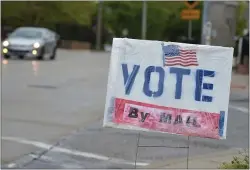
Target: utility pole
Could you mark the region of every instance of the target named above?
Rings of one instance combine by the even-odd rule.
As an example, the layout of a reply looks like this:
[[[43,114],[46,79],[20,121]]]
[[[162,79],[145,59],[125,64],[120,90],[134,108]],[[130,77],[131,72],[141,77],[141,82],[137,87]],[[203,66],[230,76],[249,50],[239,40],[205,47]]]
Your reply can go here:
[[[103,2],[102,4],[101,0],[98,2],[98,14],[97,18],[96,31],[96,50],[100,50],[101,48],[101,38],[102,34],[101,36],[102,32],[102,8]]]
[[[206,27],[206,24],[208,20],[208,9],[209,1],[203,1],[203,11],[202,26],[202,31],[201,40],[201,44],[205,44],[206,38],[206,33],[205,35],[206,29],[205,31]]]
[[[147,24],[147,5],[146,0],[143,0],[142,13],[142,39],[146,39]]]
[[[205,29],[205,40],[204,44],[206,45],[210,45],[211,44],[212,30],[212,24],[209,20],[206,24]]]
[[[188,22],[188,40],[190,40],[191,42],[192,36],[192,21],[190,19]]]

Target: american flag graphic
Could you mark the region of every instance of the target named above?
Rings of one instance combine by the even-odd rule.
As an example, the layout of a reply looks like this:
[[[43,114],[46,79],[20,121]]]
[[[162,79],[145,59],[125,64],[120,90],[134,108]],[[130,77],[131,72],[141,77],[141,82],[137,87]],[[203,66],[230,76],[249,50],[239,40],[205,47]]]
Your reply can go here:
[[[180,65],[185,67],[190,66],[198,66],[198,63],[196,55],[196,50],[192,49],[182,49],[180,46],[176,45],[170,45],[164,46],[162,43],[163,55],[163,62],[164,66],[171,66]]]

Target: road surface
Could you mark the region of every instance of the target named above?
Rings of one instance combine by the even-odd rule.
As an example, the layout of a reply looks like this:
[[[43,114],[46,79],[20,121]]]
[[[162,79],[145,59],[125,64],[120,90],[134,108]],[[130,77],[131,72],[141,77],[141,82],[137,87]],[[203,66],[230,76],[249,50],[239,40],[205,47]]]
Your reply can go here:
[[[165,135],[154,133],[141,133],[139,143],[140,146],[149,146],[147,147],[140,147],[137,152],[138,133],[125,130],[111,129],[102,128],[102,123],[106,92],[106,88],[110,53],[58,50],[58,58],[54,61],[36,61],[31,59],[23,60],[13,60],[4,61],[2,66],[2,164],[9,167],[40,168],[133,168],[137,153],[137,167],[143,167],[155,161],[162,161],[173,158],[184,157],[187,155],[187,149],[182,147],[190,146],[189,151],[190,156],[195,155],[226,150],[233,148],[248,148],[248,120],[249,116],[248,107],[248,93],[244,92],[240,93],[232,93],[230,99],[227,140],[200,139],[200,138],[191,137],[189,142],[186,137],[174,135]],[[148,147],[150,146],[166,146],[164,147]]]

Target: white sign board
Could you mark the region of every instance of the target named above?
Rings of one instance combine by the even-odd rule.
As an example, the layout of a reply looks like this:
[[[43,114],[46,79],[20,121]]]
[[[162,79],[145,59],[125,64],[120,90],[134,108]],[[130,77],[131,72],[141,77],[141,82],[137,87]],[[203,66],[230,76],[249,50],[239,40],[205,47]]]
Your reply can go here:
[[[214,46],[186,44],[182,43],[141,40],[122,38],[114,38],[112,48],[105,110],[104,117],[104,127],[124,128],[125,129],[162,132],[190,136],[198,136],[206,138],[222,139],[226,139],[227,120],[232,66],[233,54],[233,48]]]

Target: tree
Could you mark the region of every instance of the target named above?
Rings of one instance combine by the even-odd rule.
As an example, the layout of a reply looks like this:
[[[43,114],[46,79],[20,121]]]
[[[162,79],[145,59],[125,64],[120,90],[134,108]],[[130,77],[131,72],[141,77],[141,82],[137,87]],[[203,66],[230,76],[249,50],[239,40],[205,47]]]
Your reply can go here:
[[[237,8],[236,15],[237,19],[236,17],[236,35],[239,36],[243,36],[243,33],[244,29],[248,28],[247,27],[247,21],[244,17],[245,10],[247,9],[247,4],[248,6],[247,2],[243,1],[240,1],[238,2],[239,4]]]
[[[187,34],[183,34],[187,29],[188,25],[187,21],[180,20],[180,12],[184,7],[184,3],[176,1],[147,1],[147,39],[156,40],[176,40],[176,37]],[[116,37],[122,37],[122,32],[124,28],[128,29],[128,37],[133,38],[140,39],[141,37],[142,6],[142,2],[121,1],[122,2],[111,1],[113,2],[104,2],[104,18],[105,26],[109,28],[113,31]],[[193,22],[194,36],[200,35],[201,20]]]
[[[90,25],[92,16],[96,11],[97,4],[95,2],[89,1],[59,1],[58,4],[60,11],[69,17],[76,22],[81,25]]]
[[[50,26],[56,23],[65,22],[72,22],[77,23],[83,25],[89,25],[91,20],[91,16],[95,11],[96,4],[93,2],[88,2],[84,1],[82,2],[75,1],[71,2],[69,1],[50,1],[46,2],[44,1],[21,1],[17,2],[9,1],[2,1],[2,17],[8,24],[16,26],[25,25],[46,26]]]
[[[182,10],[187,8],[183,2],[179,2],[181,3],[178,9],[167,18],[167,23],[166,27],[164,31],[164,36],[167,37],[168,37],[169,41],[181,41],[181,37],[185,37],[187,40],[188,30],[188,20],[182,20],[180,16]],[[192,38],[197,42],[195,43],[199,43],[201,34],[201,19],[197,20],[193,20],[192,23]],[[198,6],[196,8],[202,11],[203,7],[203,3],[201,1]],[[202,18],[202,16],[199,17]]]

